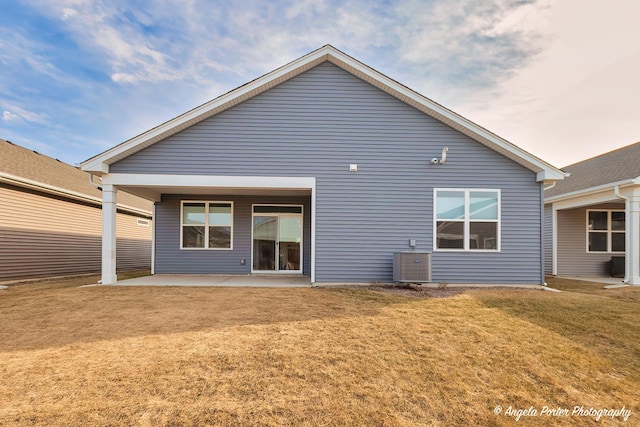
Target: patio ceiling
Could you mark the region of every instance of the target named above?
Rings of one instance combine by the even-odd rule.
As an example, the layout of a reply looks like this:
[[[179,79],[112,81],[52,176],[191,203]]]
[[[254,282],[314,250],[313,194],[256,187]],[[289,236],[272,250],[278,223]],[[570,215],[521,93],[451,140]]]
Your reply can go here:
[[[200,195],[253,195],[257,196],[266,195],[297,196],[311,196],[311,189],[293,189],[271,188],[241,188],[201,187],[160,186],[151,188],[147,186],[143,187],[139,186],[118,186],[118,188],[141,197],[149,198],[149,190],[153,190],[155,194],[177,194]]]

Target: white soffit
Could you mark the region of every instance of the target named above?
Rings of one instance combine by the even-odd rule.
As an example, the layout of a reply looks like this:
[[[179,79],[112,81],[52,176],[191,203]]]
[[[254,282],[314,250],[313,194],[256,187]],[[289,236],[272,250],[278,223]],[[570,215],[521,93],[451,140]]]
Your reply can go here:
[[[199,106],[181,115],[83,162],[80,167],[84,170],[100,174],[108,172],[108,165],[123,159],[151,145],[274,87],[324,62],[328,61],[374,86],[384,91],[428,115],[444,123],[532,171],[538,173],[538,181],[564,179],[564,173],[558,169],[472,122],[358,61],[330,45],[326,45],[321,48],[233,90],[213,100]]]

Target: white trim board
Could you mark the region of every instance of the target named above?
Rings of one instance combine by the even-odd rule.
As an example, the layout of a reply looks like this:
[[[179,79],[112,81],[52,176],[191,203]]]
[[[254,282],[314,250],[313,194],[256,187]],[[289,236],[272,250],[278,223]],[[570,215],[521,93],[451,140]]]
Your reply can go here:
[[[109,165],[125,158],[163,139],[232,107],[312,68],[327,61],[360,78],[430,116],[448,125],[530,170],[536,173],[539,182],[565,179],[565,173],[540,159],[478,125],[388,77],[330,45],[326,45],[316,50],[217,98],[195,108],[146,132],[116,146],[81,163],[82,170],[101,175],[109,173]]]
[[[288,177],[266,176],[234,176],[212,175],[177,175],[155,174],[118,174],[114,173],[103,176],[103,184],[108,184],[119,186],[166,187],[174,187],[179,188],[192,187],[196,188],[209,187],[245,189],[293,189],[306,190],[315,188],[316,177]]]
[[[617,197],[615,195],[614,189],[612,188],[607,190],[596,193],[587,194],[587,195],[573,197],[568,199],[553,201],[545,201],[545,204],[551,204],[554,209],[561,210],[585,207],[606,203],[624,203],[624,201]]]
[[[545,198],[545,204],[552,203],[556,203],[570,199],[579,198],[585,198],[587,201],[589,196],[597,197],[598,194],[609,191],[615,191],[615,187],[625,188],[631,186],[640,185],[640,177],[628,179],[587,188],[582,189],[567,193],[557,195]]]

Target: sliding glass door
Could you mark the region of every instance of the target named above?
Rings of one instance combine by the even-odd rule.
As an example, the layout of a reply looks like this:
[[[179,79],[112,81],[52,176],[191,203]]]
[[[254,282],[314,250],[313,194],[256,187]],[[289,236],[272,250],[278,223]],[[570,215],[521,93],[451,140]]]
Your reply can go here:
[[[253,259],[252,264],[254,272],[287,272],[302,273],[302,231],[303,219],[301,206],[255,205],[253,209]]]

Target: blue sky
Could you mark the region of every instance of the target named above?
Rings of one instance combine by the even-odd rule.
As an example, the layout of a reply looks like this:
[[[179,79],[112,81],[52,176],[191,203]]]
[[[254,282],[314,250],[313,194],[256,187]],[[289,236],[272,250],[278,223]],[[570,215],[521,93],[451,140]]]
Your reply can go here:
[[[640,110],[637,99],[640,92],[640,3],[635,0],[560,0],[340,1],[326,0],[258,1],[168,0],[152,1],[123,0],[1,0],[0,27],[0,137],[73,164],[84,160],[328,43],[559,167],[640,140]]]

